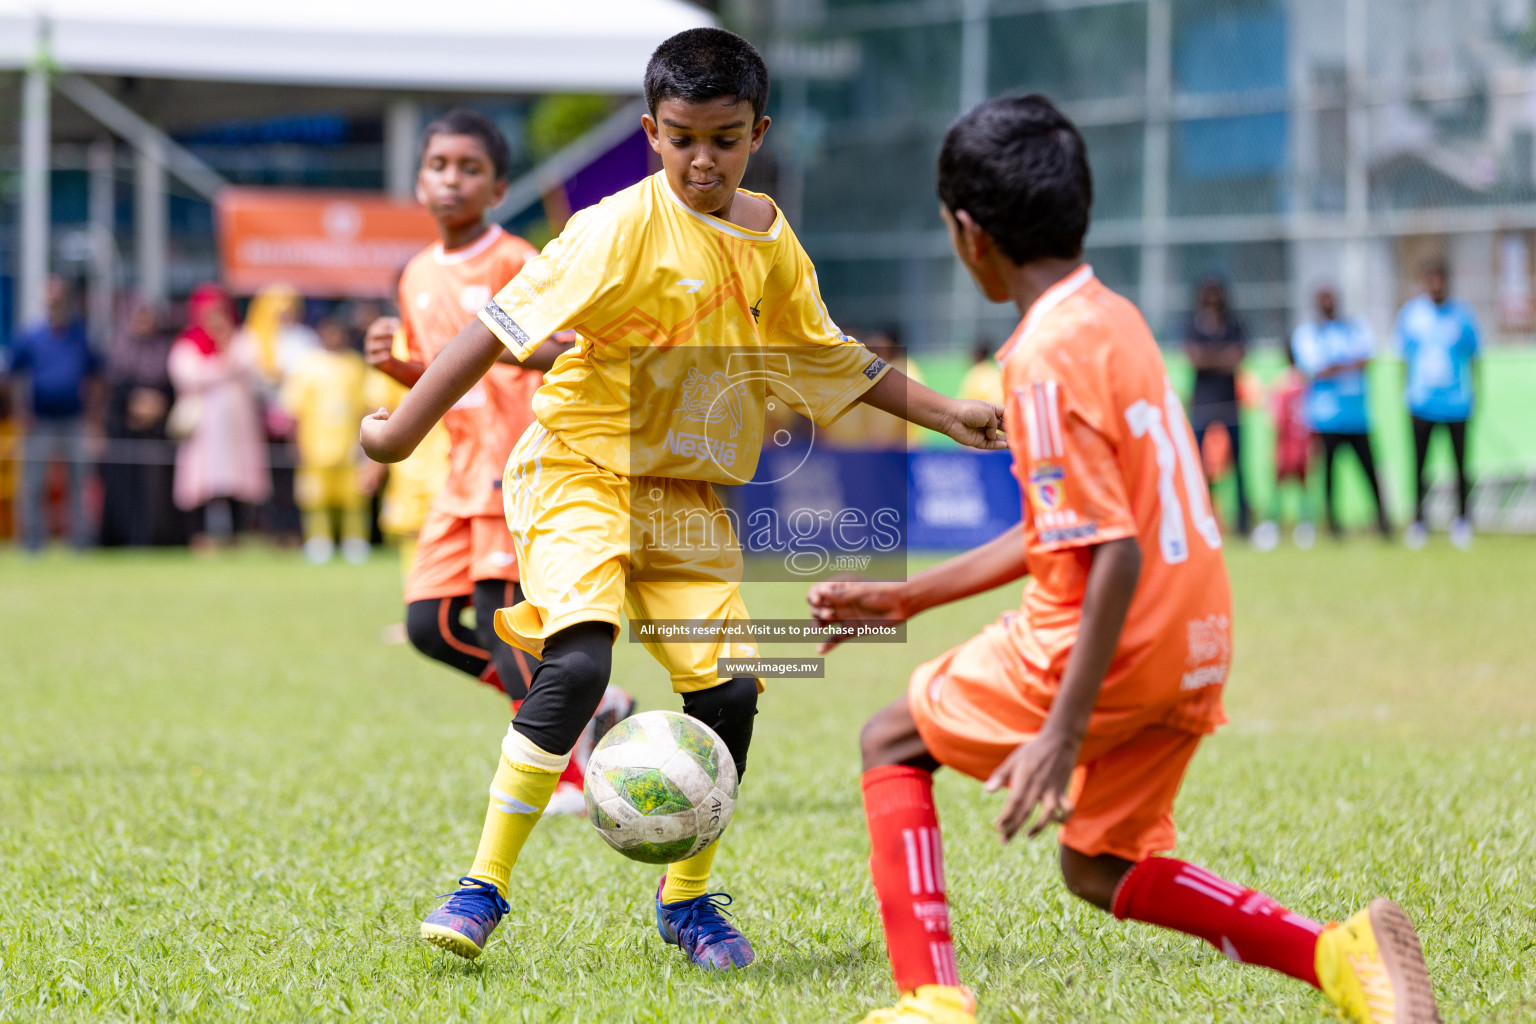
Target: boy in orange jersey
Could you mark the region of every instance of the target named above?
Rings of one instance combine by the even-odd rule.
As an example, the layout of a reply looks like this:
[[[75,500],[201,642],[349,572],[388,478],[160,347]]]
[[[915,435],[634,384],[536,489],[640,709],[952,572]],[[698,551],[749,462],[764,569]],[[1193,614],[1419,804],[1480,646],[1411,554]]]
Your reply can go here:
[[[405,589],[407,637],[420,652],[502,688],[516,709],[526,694],[538,661],[497,638],[493,625],[496,610],[522,600],[518,566],[504,516],[500,482],[509,453],[533,419],[531,402],[544,377],[539,371],[499,364],[484,376],[442,419],[450,438],[450,471],[423,524]],[[505,195],[510,157],[506,140],[491,122],[474,111],[455,109],[426,126],[415,195],[439,223],[440,241],[417,254],[406,266],[399,283],[400,318],[378,318],[367,331],[365,350],[369,363],[406,386],[413,386],[441,350],[537,252],[530,244],[487,221],[487,214]],[[553,814],[583,811],[581,766],[574,759],[563,775],[552,802]],[[596,720],[609,723],[629,714],[633,703],[616,687],[606,694]],[[405,336],[406,359],[393,354],[396,330]],[[468,605],[475,609],[475,629],[463,625],[459,617]]]
[[[1398,905],[1380,898],[1342,925],[1324,927],[1261,893],[1164,854],[1174,847],[1173,802],[1199,741],[1225,720],[1221,699],[1231,653],[1231,599],[1218,533],[1192,435],[1150,331],[1134,306],[1099,283],[1080,256],[1093,194],[1085,147],[1075,127],[1042,96],[985,102],[950,128],[939,158],[939,193],[954,248],[989,300],[1014,302],[1024,319],[1002,350],[1007,433],[1024,499],[1023,522],[992,542],[901,583],[835,582],[813,586],[808,599],[819,620],[899,619],[1030,575],[1022,607],[914,673],[908,694],[872,717],[861,735],[871,870],[901,1002],[867,1017],[867,1024],[974,1024],[974,1000],[960,982],[954,955],[931,773],[944,764],[1008,793],[997,824],[1004,840],[1060,823],[1060,867],[1069,891],[1105,911],[1204,938],[1235,961],[1261,964],[1314,985],[1356,1022],[1424,1024],[1440,1019],[1414,927]]]

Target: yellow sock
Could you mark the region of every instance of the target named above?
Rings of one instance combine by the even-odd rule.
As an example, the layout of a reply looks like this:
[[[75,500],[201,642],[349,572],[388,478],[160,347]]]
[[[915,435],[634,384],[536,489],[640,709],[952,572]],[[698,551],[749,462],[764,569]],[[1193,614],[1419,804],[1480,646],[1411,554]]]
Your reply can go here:
[[[366,506],[354,504],[343,507],[341,518],[341,535],[343,540],[354,539],[367,540],[369,532]]]
[[[665,904],[674,903],[703,896],[707,890],[711,868],[720,844],[718,840],[688,859],[668,865],[661,893],[661,901]]]
[[[569,759],[569,755],[556,755],[542,750],[509,726],[490,791],[490,801],[481,840],[469,876],[495,885],[503,897],[507,896],[511,871],[526,840],[541,816]]]
[[[305,509],[302,514],[302,523],[305,540],[323,539],[328,541],[332,539],[332,524],[330,511],[327,507]]]

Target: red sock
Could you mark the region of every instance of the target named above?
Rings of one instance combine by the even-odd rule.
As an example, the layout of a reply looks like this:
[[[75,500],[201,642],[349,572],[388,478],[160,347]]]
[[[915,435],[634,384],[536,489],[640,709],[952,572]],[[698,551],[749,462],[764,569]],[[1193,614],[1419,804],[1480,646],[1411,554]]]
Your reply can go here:
[[[579,788],[584,787],[584,772],[577,762],[576,758],[572,756],[559,777],[558,781],[572,784]]]
[[[1292,912],[1260,892],[1231,883],[1202,868],[1171,857],[1152,857],[1134,866],[1123,877],[1115,893],[1112,909],[1116,918],[1141,921],[1203,938],[1234,961],[1263,965],[1320,988],[1315,968],[1315,948],[1323,925]]]
[[[499,674],[494,662],[490,662],[478,677],[479,681],[493,688],[498,692],[504,692],[504,688],[501,681]]]
[[[925,984],[959,986],[951,935],[943,869],[941,837],[933,802],[931,773],[904,765],[873,768],[863,775],[862,785],[871,845],[870,868],[884,926],[895,984],[904,993]]]

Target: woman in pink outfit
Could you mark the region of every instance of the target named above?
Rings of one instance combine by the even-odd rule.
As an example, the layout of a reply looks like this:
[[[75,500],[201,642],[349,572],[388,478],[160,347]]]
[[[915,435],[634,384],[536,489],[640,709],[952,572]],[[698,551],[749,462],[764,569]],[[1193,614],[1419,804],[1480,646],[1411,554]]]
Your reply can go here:
[[[226,541],[234,531],[234,502],[258,504],[269,498],[271,485],[264,433],[256,392],[257,370],[230,347],[236,327],[234,307],[227,295],[215,285],[201,284],[188,299],[188,327],[170,349],[169,372],[176,391],[177,407],[172,410],[172,425],[185,433],[176,458],[174,495],[177,506],[188,512],[203,507],[202,544]]]

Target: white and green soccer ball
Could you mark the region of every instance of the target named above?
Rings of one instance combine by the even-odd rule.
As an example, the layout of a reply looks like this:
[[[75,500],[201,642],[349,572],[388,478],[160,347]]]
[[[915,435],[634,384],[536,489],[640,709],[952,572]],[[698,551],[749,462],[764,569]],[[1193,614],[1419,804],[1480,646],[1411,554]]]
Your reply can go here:
[[[656,864],[674,863],[700,852],[716,841],[730,823],[739,784],[733,759],[718,734],[693,717],[669,711],[647,711],[622,720],[603,737],[592,754],[585,771],[585,799],[591,823],[612,847],[633,860]]]

